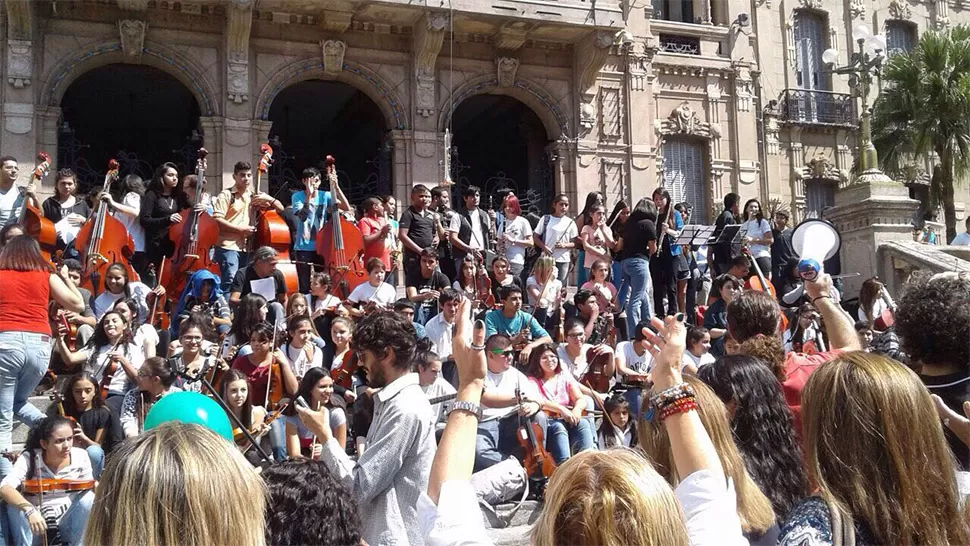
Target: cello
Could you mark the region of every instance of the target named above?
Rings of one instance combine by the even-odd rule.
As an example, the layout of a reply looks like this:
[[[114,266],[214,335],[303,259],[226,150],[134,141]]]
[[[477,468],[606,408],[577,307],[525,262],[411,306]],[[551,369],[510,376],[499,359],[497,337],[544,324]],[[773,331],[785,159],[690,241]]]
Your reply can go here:
[[[364,249],[364,241],[361,232],[353,223],[343,218],[337,205],[333,203],[329,220],[316,236],[316,252],[322,256],[332,279],[333,293],[342,300],[347,299],[354,288],[367,280],[367,273],[363,263]],[[327,155],[326,160],[326,173],[330,186],[330,194],[334,199],[337,194],[336,188],[337,178],[334,157]]]
[[[169,227],[169,237],[176,249],[171,259],[167,279],[165,274],[160,275],[161,282],[169,294],[181,294],[187,279],[195,270],[206,269],[219,276],[220,272],[218,264],[210,258],[210,249],[218,243],[219,235],[219,225],[206,210],[198,210],[205,185],[206,157],[208,153],[205,148],[199,148],[196,168],[196,186],[195,197],[188,208],[180,212],[182,221]]]
[[[18,223],[24,228],[24,232],[38,241],[42,254],[47,261],[51,261],[55,251],[57,236],[53,222],[46,218],[39,209],[30,203],[30,197],[36,199],[32,193],[28,193],[26,186],[21,189],[24,199],[24,203],[19,216]],[[50,170],[50,156],[44,152],[39,152],[37,157],[38,163],[31,176],[33,184],[39,185]]]
[[[256,230],[247,238],[247,251],[251,255],[258,247],[269,246],[277,251],[279,263],[276,268],[283,274],[288,294],[299,291],[299,279],[296,268],[296,264],[292,262],[289,254],[291,242],[290,229],[279,213],[271,209],[258,210],[251,206],[250,211],[251,226]],[[255,188],[259,188],[262,174],[267,172],[273,157],[273,149],[269,144],[263,143],[260,147],[261,156],[257,170]]]
[[[777,301],[778,297],[774,286],[764,275],[757,261],[751,253],[750,249],[746,247],[742,247],[741,252],[748,257],[757,275],[748,280],[749,289],[753,291],[767,292]],[[779,332],[787,331],[789,324],[789,320],[783,311],[779,311]]]
[[[101,283],[110,264],[118,262],[124,265],[127,271],[129,280],[140,280],[139,276],[133,269],[128,260],[134,253],[134,243],[125,226],[116,218],[109,213],[109,207],[100,199],[93,215],[80,229],[76,237],[75,246],[82,254],[83,271],[81,287],[88,289],[95,298],[101,293]],[[114,159],[110,159],[101,194],[107,193],[112,183],[118,179],[119,163]]]

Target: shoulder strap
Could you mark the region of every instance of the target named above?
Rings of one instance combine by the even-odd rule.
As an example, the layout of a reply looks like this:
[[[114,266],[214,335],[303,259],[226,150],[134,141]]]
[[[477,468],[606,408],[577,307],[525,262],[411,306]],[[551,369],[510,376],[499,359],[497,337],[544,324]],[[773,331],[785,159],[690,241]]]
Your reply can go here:
[[[830,512],[833,546],[855,546],[855,535],[854,522],[851,514],[843,512],[834,504],[826,500],[826,503]]]

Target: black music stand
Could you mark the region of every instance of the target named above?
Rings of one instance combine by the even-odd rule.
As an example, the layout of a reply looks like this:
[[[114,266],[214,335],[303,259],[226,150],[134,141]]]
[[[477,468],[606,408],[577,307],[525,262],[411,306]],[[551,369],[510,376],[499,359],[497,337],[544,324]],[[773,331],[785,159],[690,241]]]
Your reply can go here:
[[[721,232],[710,237],[707,242],[708,245],[728,243],[734,245],[740,244],[744,234],[742,231],[742,224],[732,224],[724,226]]]
[[[679,236],[674,240],[672,244],[679,245],[687,245],[694,247],[704,245],[711,239],[716,229],[716,226],[694,225],[687,225],[682,228]]]

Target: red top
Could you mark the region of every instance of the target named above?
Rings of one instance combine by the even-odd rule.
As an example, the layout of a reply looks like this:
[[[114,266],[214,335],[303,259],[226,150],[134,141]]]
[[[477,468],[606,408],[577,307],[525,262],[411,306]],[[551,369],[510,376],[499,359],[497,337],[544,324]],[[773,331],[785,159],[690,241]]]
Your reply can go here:
[[[255,406],[264,406],[266,401],[266,392],[267,390],[270,366],[259,367],[253,364],[250,359],[250,355],[244,355],[236,358],[231,367],[240,371],[245,374],[249,383],[249,394],[250,402]]]
[[[387,238],[379,237],[373,242],[365,245],[363,260],[365,264],[370,258],[375,257],[380,258],[387,271],[391,269],[390,252],[385,243]],[[358,228],[364,237],[380,232],[387,223],[383,217],[373,218],[365,216],[358,221]]]
[[[796,434],[800,439],[802,433],[801,424],[801,397],[809,376],[822,364],[841,356],[843,351],[839,350],[827,351],[829,352],[810,354],[790,352],[786,355],[785,362],[786,379],[782,385],[786,402],[794,414],[794,426]]]
[[[0,332],[13,331],[27,332],[51,335],[48,312],[50,272],[45,271],[32,271],[24,272],[9,270],[0,270]]]

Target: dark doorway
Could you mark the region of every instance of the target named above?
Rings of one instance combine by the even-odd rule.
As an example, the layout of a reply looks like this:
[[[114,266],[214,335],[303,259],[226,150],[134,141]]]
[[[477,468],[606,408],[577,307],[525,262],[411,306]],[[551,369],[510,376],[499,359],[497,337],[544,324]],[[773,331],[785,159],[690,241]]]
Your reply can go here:
[[[453,192],[454,205],[459,206],[460,189],[473,184],[482,189],[482,207],[489,206],[489,197],[504,187],[513,189],[520,200],[524,212],[543,214],[548,211],[555,191],[553,175],[545,148],[548,142],[544,126],[536,114],[529,107],[515,99],[504,95],[475,95],[461,102],[455,110],[452,120],[453,141],[452,176],[459,189]],[[498,208],[498,202],[490,205]]]
[[[136,173],[147,181],[151,178],[155,167],[169,160],[179,165],[179,174],[186,174],[194,165],[197,151],[203,140],[199,128],[200,109],[195,97],[179,80],[157,68],[141,65],[111,64],[91,70],[77,78],[67,89],[62,100],[62,122],[59,128],[58,166],[71,168],[78,174],[80,190],[87,191],[93,186],[100,188],[109,159],[116,158],[121,165],[120,174]]]
[[[391,147],[383,115],[379,108],[366,94],[346,83],[318,80],[307,80],[287,87],[276,96],[271,105],[267,119],[273,123],[270,133],[270,143],[274,148],[274,164],[270,170],[270,191],[286,203],[291,193],[302,188],[301,175],[304,168],[315,167],[322,169],[325,156],[332,155],[335,159],[341,188],[354,205],[371,195],[382,195],[391,193],[390,153]]]

